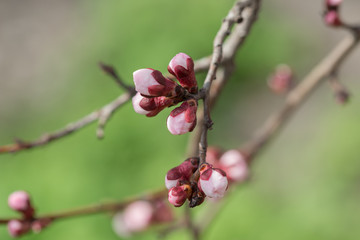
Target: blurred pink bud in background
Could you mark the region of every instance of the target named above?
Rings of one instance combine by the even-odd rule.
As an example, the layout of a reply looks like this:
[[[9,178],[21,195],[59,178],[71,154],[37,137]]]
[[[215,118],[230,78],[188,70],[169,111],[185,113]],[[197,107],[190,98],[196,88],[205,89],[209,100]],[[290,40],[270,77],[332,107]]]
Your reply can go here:
[[[247,163],[245,157],[240,151],[236,150],[229,150],[222,155],[219,160],[220,168],[225,171],[226,174],[229,181],[240,182],[241,182],[247,179],[249,174],[249,171]]]

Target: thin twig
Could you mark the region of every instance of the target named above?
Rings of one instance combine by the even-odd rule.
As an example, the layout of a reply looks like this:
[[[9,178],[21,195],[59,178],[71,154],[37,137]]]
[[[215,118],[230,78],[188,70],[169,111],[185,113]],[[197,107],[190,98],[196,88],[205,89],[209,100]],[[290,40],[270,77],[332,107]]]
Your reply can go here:
[[[167,194],[166,188],[161,190],[155,191],[147,194],[143,194],[139,196],[133,197],[115,202],[95,204],[75,209],[63,211],[57,213],[45,214],[40,215],[33,220],[48,219],[52,221],[68,218],[101,213],[106,212],[114,212],[119,211],[123,209],[128,205],[133,202],[139,200],[145,200],[149,201],[166,198]],[[10,218],[6,219],[0,219],[0,224],[5,224],[14,219],[15,218]]]
[[[316,66],[313,69],[304,79],[302,82],[289,93],[282,108],[269,117],[254,135],[245,145],[244,148],[251,160],[259,151],[278,131],[285,123],[294,112],[308,97],[324,79],[336,69],[352,51],[359,41],[359,34],[352,34],[345,38]]]
[[[256,0],[239,0],[235,4],[223,21],[221,26],[215,37],[213,44],[213,52],[211,61],[208,72],[206,77],[202,88],[203,94],[204,103],[203,108],[204,116],[203,127],[199,144],[199,149],[200,165],[206,161],[207,141],[207,131],[211,128],[213,123],[210,116],[210,93],[211,85],[216,76],[217,70],[221,62],[223,55],[223,44],[227,36],[231,34],[232,27],[236,22],[241,23],[243,19],[242,13],[245,8],[250,6],[255,2],[259,2]],[[240,41],[239,45],[242,43]]]
[[[130,86],[127,85],[120,77],[117,73],[114,67],[105,64],[101,62],[99,62],[99,67],[107,74],[112,77],[119,86],[128,92],[129,92],[135,95],[136,91],[135,91],[134,87]]]
[[[26,142],[21,140],[18,140],[13,144],[2,146],[0,146],[0,154],[2,153],[17,152],[23,150],[32,148],[44,145],[68,135],[88,125],[96,120],[101,119],[101,124],[105,125],[106,122],[111,115],[118,109],[130,100],[132,95],[129,93],[124,93],[113,101],[101,108],[91,113],[75,122],[69,124],[63,128],[51,133],[47,133],[43,135],[37,139],[33,141]]]
[[[185,206],[185,221],[184,223],[187,227],[192,236],[193,240],[199,240],[200,238],[198,229],[195,225],[192,219],[192,215],[191,210],[189,206]]]

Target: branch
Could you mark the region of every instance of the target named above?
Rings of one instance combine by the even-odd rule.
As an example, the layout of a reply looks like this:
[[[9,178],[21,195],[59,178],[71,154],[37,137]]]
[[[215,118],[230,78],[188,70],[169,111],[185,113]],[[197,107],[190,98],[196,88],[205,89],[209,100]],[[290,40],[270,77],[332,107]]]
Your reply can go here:
[[[145,200],[150,201],[160,199],[167,197],[167,192],[166,188],[161,190],[155,191],[147,194],[143,194],[139,196],[133,197],[123,200],[117,202],[107,203],[103,203],[95,204],[71,210],[62,211],[57,213],[47,214],[43,214],[32,220],[49,220],[53,221],[63,219],[80,216],[96,214],[106,212],[114,212],[119,211],[123,209],[128,205],[133,202],[139,200]],[[15,218],[10,218],[6,219],[0,219],[0,224],[5,224],[14,219]]]
[[[264,145],[269,142],[279,130],[292,115],[297,108],[303,103],[322,81],[332,73],[346,58],[352,51],[359,41],[360,32],[352,34],[344,39],[307,75],[300,84],[289,93],[282,108],[269,117],[249,141],[245,144],[244,149],[251,159],[255,156]]]
[[[130,100],[132,96],[130,93],[125,93],[113,101],[99,109],[91,113],[75,122],[69,124],[63,128],[51,133],[47,133],[35,140],[30,142],[26,142],[21,140],[18,140],[13,144],[2,146],[0,146],[0,154],[3,153],[15,152],[40,146],[47,144],[53,141],[69,135],[74,132],[88,125],[96,120],[99,120],[99,128],[102,129],[108,120],[114,112]]]
[[[136,93],[135,89],[133,87],[129,86],[126,84],[124,82],[119,76],[116,71],[112,66],[104,64],[105,63],[100,62],[99,65],[100,68],[107,74],[114,79],[117,84],[122,88],[128,92],[129,92],[135,95]]]
[[[207,141],[207,132],[211,127],[213,123],[210,116],[210,91],[212,83],[216,76],[217,69],[221,62],[223,55],[223,44],[227,36],[231,34],[231,30],[232,26],[236,23],[241,23],[243,19],[242,13],[245,8],[255,5],[255,10],[252,15],[250,13],[250,18],[256,15],[257,10],[259,2],[259,0],[239,0],[235,4],[223,21],[223,22],[214,40],[213,47],[213,52],[208,72],[204,82],[202,90],[204,103],[203,108],[203,119],[202,130],[199,145],[199,153],[200,161],[199,166],[206,161]],[[245,27],[243,36],[237,41],[233,39],[236,43],[233,51],[234,55],[238,48],[244,40],[249,29],[249,26],[245,25]]]

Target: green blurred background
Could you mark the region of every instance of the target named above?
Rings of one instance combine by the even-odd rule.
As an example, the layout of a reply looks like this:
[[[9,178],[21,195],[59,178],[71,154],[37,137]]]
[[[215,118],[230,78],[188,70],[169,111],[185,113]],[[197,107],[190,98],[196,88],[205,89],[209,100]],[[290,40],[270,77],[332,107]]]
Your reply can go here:
[[[211,53],[212,39],[233,1],[201,0],[168,1],[76,0],[32,0],[26,1],[0,0],[0,145],[11,143],[15,136],[30,141],[45,132],[57,129],[116,98],[122,91],[96,67],[99,60],[113,64],[128,83],[132,83],[132,72],[138,68],[149,67],[166,72],[167,63],[178,52],[184,52],[196,59]],[[307,101],[281,133],[261,154],[253,167],[252,181],[227,198],[224,209],[203,236],[208,239],[360,239],[360,159],[359,155],[360,133],[359,69],[358,64],[360,58],[358,51],[349,60],[341,72],[341,79],[353,93],[350,103],[343,108],[334,102],[330,88],[325,84]],[[188,136],[173,136],[169,134],[165,122],[170,110],[165,110],[157,117],[148,119],[133,112],[129,103],[114,115],[106,127],[105,138],[99,141],[95,136],[96,124],[92,125],[70,136],[43,147],[14,154],[0,155],[0,216],[16,216],[7,206],[7,197],[12,191],[24,189],[30,192],[40,214],[112,199],[119,199],[148,190],[162,188],[165,172],[183,160]],[[282,98],[274,95],[267,89],[266,78],[276,65],[285,62],[293,67],[299,79],[331,49],[346,33],[326,28],[321,21],[322,1],[264,1],[259,20],[237,58],[238,69],[217,105],[213,114],[214,128],[209,137],[210,144],[230,148],[237,147],[247,139],[268,114],[281,105]],[[22,239],[80,239],[119,239],[112,231],[110,215],[102,214],[57,222],[40,234],[27,235]],[[343,9],[347,19],[360,22],[360,2],[348,0]],[[156,239],[156,230],[137,235],[132,239]],[[169,239],[183,239],[189,236],[186,230],[170,234]],[[0,239],[10,239],[4,226],[0,227]],[[203,204],[196,212],[205,209]],[[201,82],[204,75],[198,75]]]

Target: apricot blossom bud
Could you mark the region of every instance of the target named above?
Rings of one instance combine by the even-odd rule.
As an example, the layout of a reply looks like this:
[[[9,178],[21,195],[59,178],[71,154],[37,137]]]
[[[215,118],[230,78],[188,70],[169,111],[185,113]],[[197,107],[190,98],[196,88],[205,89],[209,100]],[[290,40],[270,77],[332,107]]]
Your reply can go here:
[[[16,191],[11,194],[8,199],[8,204],[11,209],[18,211],[26,211],[30,206],[30,198],[28,194],[24,191]]]
[[[8,230],[9,234],[13,237],[18,237],[26,233],[30,230],[30,224],[26,222],[19,220],[10,220],[7,225]]]
[[[191,57],[184,53],[179,53],[173,57],[168,66],[168,71],[178,79],[181,85],[185,88],[191,93],[197,93],[198,89],[197,82],[195,76],[194,67],[194,63]]]
[[[287,92],[290,88],[293,83],[293,73],[291,69],[288,65],[282,64],[277,66],[274,73],[269,77],[268,81],[268,85],[270,89],[274,92],[278,94],[281,94]]]
[[[163,96],[170,97],[174,97],[180,94],[182,88],[177,84],[173,81],[164,77],[161,72],[153,69],[148,68],[146,69],[139,69],[133,73],[133,78],[135,85],[135,89],[140,93],[145,96],[150,96],[154,97]]]
[[[138,93],[132,98],[132,102],[135,112],[136,112],[140,114],[145,115],[148,117],[152,117],[155,116],[161,111],[165,108],[170,106],[173,104],[173,100],[169,98],[165,97],[156,97],[148,98],[144,97],[139,93]]]
[[[209,168],[200,174],[200,178],[198,184],[201,190],[210,198],[218,198],[223,197],[228,186],[228,181],[226,175],[226,174],[223,170],[216,168]]]
[[[195,100],[191,99],[182,103],[180,107],[175,108],[170,114],[167,120],[167,126],[169,131],[174,135],[179,135],[184,134],[188,132],[190,132],[195,128],[196,124],[196,119],[197,103]]]
[[[196,170],[198,166],[199,160],[198,158],[188,158],[182,163],[180,165],[169,170],[165,178],[165,184],[168,190],[169,189],[176,186],[180,180],[189,180],[192,175]]]
[[[165,178],[165,185],[167,189],[170,189],[176,186],[178,182],[178,181],[183,179],[183,174],[180,172],[179,167],[175,167],[175,168],[169,170],[166,175]]]
[[[186,184],[183,185],[174,187],[169,190],[168,195],[168,199],[170,203],[176,207],[179,207],[183,205],[187,198],[188,199],[191,195],[191,189],[190,185]]]
[[[121,237],[128,236],[135,232],[139,232],[145,230],[151,223],[154,211],[153,206],[149,202],[145,201],[135,201],[126,207],[123,213],[118,213],[114,216],[113,223],[113,227],[115,232]]]
[[[330,10],[338,8],[342,2],[342,0],[325,0],[326,7]]]
[[[40,232],[49,225],[52,221],[50,218],[41,218],[43,219],[39,219],[32,222],[31,227],[33,231],[33,232],[38,233]]]
[[[221,169],[223,169],[225,172],[227,176],[228,180],[236,182],[241,182],[247,179],[249,172],[248,166],[244,156],[240,151],[236,150],[229,150],[222,155],[219,161]]]
[[[339,16],[339,15],[338,11],[334,10],[329,10],[331,11],[326,12],[324,18],[326,24],[333,27],[338,27],[342,25],[343,24]]]

